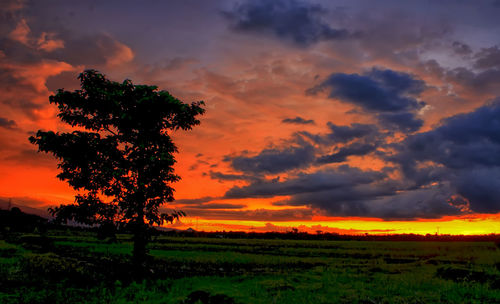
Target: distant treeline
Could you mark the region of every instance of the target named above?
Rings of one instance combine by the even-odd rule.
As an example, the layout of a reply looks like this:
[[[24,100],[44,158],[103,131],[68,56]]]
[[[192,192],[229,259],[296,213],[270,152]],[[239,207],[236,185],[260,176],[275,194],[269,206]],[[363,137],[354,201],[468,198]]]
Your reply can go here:
[[[296,228],[289,232],[257,232],[223,231],[212,232],[196,231],[191,229],[185,230],[181,230],[158,228],[150,231],[153,236],[203,237],[210,238],[251,239],[275,239],[298,240],[328,240],[373,241],[470,241],[489,241],[500,242],[500,234],[474,235],[463,235],[429,234],[424,235],[414,234],[395,234],[379,235],[371,234],[353,235],[333,233],[326,232],[314,234],[299,231]],[[19,208],[15,207],[8,210],[0,210],[0,232],[26,232],[30,233],[35,232],[44,233],[52,229],[59,230],[84,231],[95,232],[104,237],[109,237],[116,233],[131,233],[126,227],[119,227],[97,226],[89,227],[57,224],[49,220],[39,216],[22,212]]]
[[[214,238],[255,239],[276,239],[299,240],[334,240],[367,241],[475,241],[496,241],[500,240],[500,234],[474,235],[433,235],[429,234],[425,235],[411,234],[369,235],[371,234],[355,235],[351,235],[332,233],[311,234],[306,232],[236,232],[232,231],[214,232],[192,231],[174,231],[161,232],[161,234],[172,236],[185,236]]]

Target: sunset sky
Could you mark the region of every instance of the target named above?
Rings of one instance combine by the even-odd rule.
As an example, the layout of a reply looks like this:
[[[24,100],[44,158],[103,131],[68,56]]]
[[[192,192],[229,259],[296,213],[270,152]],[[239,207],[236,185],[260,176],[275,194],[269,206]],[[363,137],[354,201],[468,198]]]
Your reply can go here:
[[[189,215],[170,227],[204,230],[288,231],[293,227],[313,233],[317,230],[344,233],[434,233],[475,234],[500,233],[500,96],[500,1],[398,1],[295,1],[291,0],[205,1],[16,1],[2,0],[0,11],[0,201],[42,209],[73,201],[74,191],[57,177],[57,161],[30,144],[27,138],[39,129],[65,131],[71,128],[57,120],[57,109],[47,99],[56,89],[78,90],[78,74],[87,69],[96,69],[115,82],[130,78],[134,84],[153,84],[186,102],[204,100],[207,108],[200,124],[190,132],[178,131],[172,135],[178,147],[176,171],[183,179],[174,185],[176,204],[164,206],[185,211]]]

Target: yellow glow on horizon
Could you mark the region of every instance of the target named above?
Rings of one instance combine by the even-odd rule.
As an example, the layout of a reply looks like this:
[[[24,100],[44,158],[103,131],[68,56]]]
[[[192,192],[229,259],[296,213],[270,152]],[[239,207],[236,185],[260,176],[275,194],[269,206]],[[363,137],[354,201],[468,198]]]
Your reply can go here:
[[[407,221],[385,221],[373,219],[345,218],[332,218],[332,220],[310,221],[298,221],[272,222],[245,220],[209,220],[201,218],[186,217],[182,219],[182,222],[165,226],[168,227],[182,229],[192,228],[198,231],[205,231],[209,232],[218,231],[224,231],[269,232],[273,231],[284,232],[291,231],[292,228],[297,228],[302,232],[316,233],[319,229],[323,232],[334,232],[342,234],[418,234],[422,235],[429,234],[470,235],[479,235],[496,233],[500,233],[500,214],[493,215],[482,215],[466,216],[454,218],[446,218],[429,220]]]

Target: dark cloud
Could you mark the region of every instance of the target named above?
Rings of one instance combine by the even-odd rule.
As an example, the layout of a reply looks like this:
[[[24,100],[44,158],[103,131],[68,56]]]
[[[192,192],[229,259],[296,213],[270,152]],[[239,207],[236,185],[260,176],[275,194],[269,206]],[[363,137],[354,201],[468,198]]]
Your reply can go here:
[[[440,127],[430,131],[413,135],[409,137],[398,146],[400,150],[398,156],[406,160],[417,161],[423,161],[430,160],[444,165],[448,168],[457,169],[461,169],[473,167],[478,165],[483,166],[500,166],[500,158],[496,157],[500,154],[500,104],[498,101],[489,105],[481,107],[471,113],[461,114],[443,120]]]
[[[255,180],[259,178],[253,175],[237,174],[226,174],[221,172],[211,171],[209,173],[210,178],[215,179],[221,181],[228,181],[247,180]]]
[[[463,56],[467,56],[472,54],[472,50],[470,46],[468,44],[458,41],[454,41],[452,44],[453,51],[457,54]]]
[[[328,90],[330,98],[352,103],[360,107],[366,112],[373,113],[381,122],[383,126],[399,130],[405,132],[412,132],[418,130],[421,126],[423,122],[419,119],[415,117],[417,111],[426,105],[416,98],[427,88],[426,83],[409,74],[385,69],[385,70],[374,68],[363,74],[352,74],[336,73],[331,75],[319,85],[312,88],[307,91],[310,94],[315,94],[320,91]]]
[[[310,165],[314,161],[315,155],[315,148],[311,145],[305,143],[301,145],[294,145],[289,147],[264,149],[257,156],[248,156],[244,154],[237,156],[226,156],[225,161],[228,161],[235,170],[253,174],[263,174],[267,173],[274,174],[300,168],[304,168]]]
[[[471,90],[478,93],[483,94],[493,94],[497,95],[500,94],[500,87],[497,85],[500,81],[500,69],[493,68],[480,71],[481,72],[475,72],[469,69],[463,67],[459,67],[448,71],[446,71],[445,78],[448,81],[454,82]]]
[[[470,210],[477,212],[491,213],[500,212],[500,157],[500,100],[497,100],[472,112],[451,117],[442,121],[440,126],[430,131],[413,135],[395,146],[397,153],[387,159],[400,164],[403,172],[408,180],[412,180],[419,186],[429,185],[433,183],[446,183],[450,185],[450,195],[459,194],[470,203]]]
[[[183,209],[189,216],[194,217],[199,216],[205,219],[220,220],[229,220],[252,221],[270,221],[277,222],[288,221],[311,220],[314,212],[310,209],[302,208],[294,208],[292,209],[271,210],[267,209],[245,210],[223,210],[191,209]]]
[[[474,65],[475,68],[483,69],[498,68],[500,67],[500,50],[498,46],[494,46],[489,48],[484,48],[474,55],[475,60]]]
[[[303,193],[293,196],[290,201],[290,205],[302,205],[305,203],[310,206],[315,208],[319,208],[331,215],[340,216],[353,216],[381,218],[388,220],[426,218],[436,218],[446,215],[459,213],[458,209],[449,205],[446,200],[448,196],[440,191],[432,189],[401,190],[401,186],[400,182],[391,180],[382,182],[376,182],[369,184],[354,185],[347,187],[316,192],[307,193]]]
[[[286,118],[282,120],[283,123],[296,124],[304,125],[311,124],[315,124],[314,120],[308,120],[298,116],[294,118]]]
[[[346,166],[342,166],[336,169],[331,169],[308,174],[302,174],[284,181],[262,181],[242,187],[234,187],[227,192],[225,197],[230,198],[257,197],[272,197],[276,195],[287,195],[291,198],[275,204],[282,206],[307,206],[313,209],[319,209],[333,216],[353,216],[382,218],[386,220],[410,220],[420,218],[438,218],[444,215],[461,214],[461,208],[450,203],[451,191],[445,186],[440,185],[428,188],[414,189],[408,184],[402,181],[388,179],[384,172],[366,171]]]
[[[445,188],[439,186],[435,187],[409,190],[400,192],[394,195],[384,196],[370,201],[366,205],[370,209],[367,213],[375,217],[382,218],[386,220],[413,220],[421,218],[428,219],[439,218],[445,215],[457,215],[461,213],[460,208],[449,203],[451,193]]]
[[[45,56],[48,58],[63,61],[73,65],[83,65],[90,67],[103,66],[114,60],[121,60],[120,56],[124,55],[122,52],[126,46],[109,35],[101,33],[90,35],[76,35],[61,28],[61,37],[65,43],[65,47],[55,50]]]
[[[376,68],[362,75],[358,74],[352,74],[336,73],[331,75],[319,85],[309,90],[309,94],[324,90],[329,90],[329,98],[338,99],[349,102],[359,106],[368,111],[382,111],[389,112],[415,110],[419,109],[425,105],[414,98],[413,95],[419,95],[425,88],[425,83],[408,74],[389,70],[380,70]]]
[[[366,155],[376,150],[377,146],[373,144],[368,144],[356,142],[341,148],[336,152],[331,154],[322,156],[317,159],[317,162],[322,164],[329,163],[335,163],[342,162],[346,161],[348,156],[361,156]]]
[[[329,122],[327,124],[332,133],[327,134],[327,138],[334,142],[345,143],[350,141],[354,139],[358,139],[366,137],[372,137],[378,133],[378,127],[374,125],[368,124],[364,124],[354,123],[349,126],[339,126]]]
[[[342,144],[355,141],[357,142],[370,143],[375,143],[380,141],[385,135],[379,132],[378,126],[371,124],[364,124],[354,123],[348,126],[340,126],[328,121],[327,125],[330,131],[325,134],[316,134],[305,131],[301,131],[294,134],[297,142],[302,142],[305,138],[313,142],[318,145],[329,147],[333,145]]]
[[[204,210],[209,209],[213,210],[226,209],[241,209],[246,207],[246,205],[240,204],[233,204],[223,203],[225,204],[219,203],[209,203],[207,204],[192,205],[188,206],[189,210],[197,209]]]
[[[2,117],[0,117],[0,128],[13,129],[17,127],[17,125],[15,121],[14,120],[10,120],[6,118]]]
[[[203,197],[194,199],[179,199],[175,200],[175,204],[191,205],[191,204],[195,205],[202,204],[215,200],[220,199],[217,197],[205,196],[207,197]]]
[[[266,1],[264,0],[252,0],[238,4],[232,11],[224,12],[224,16],[229,19],[232,24],[232,28],[237,31],[271,35],[286,41],[290,41],[299,46],[307,47],[320,41],[344,39],[352,35],[345,29],[335,29],[328,24],[321,20],[321,15],[325,13],[325,9],[319,5],[310,3],[305,1],[287,0]]]
[[[319,171],[311,174],[301,173],[296,177],[282,181],[278,180],[261,180],[242,187],[236,186],[228,190],[224,196],[226,198],[270,197],[278,195],[295,195],[301,193],[315,192],[333,189],[343,189],[361,184],[368,184],[385,177],[384,172],[364,171],[344,165],[335,170],[329,170]]]
[[[420,129],[423,125],[423,120],[416,117],[414,113],[408,112],[401,112],[397,113],[382,113],[378,115],[380,122],[384,127],[385,129],[392,130],[394,129],[402,131],[406,133],[411,133],[416,131]]]

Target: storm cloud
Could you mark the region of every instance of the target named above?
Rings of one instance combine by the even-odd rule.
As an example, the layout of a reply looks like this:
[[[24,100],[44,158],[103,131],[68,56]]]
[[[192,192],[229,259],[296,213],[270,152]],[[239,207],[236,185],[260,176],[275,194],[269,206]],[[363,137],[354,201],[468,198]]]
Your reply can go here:
[[[284,123],[293,124],[304,125],[311,124],[315,124],[314,120],[310,119],[305,119],[301,117],[298,116],[294,118],[286,118],[281,121]]]
[[[278,195],[293,195],[301,193],[306,193],[324,191],[334,189],[343,189],[361,184],[368,184],[384,177],[385,173],[372,171],[364,171],[344,165],[335,170],[324,170],[309,174],[305,173],[301,173],[296,177],[281,181],[278,179],[257,181],[245,186],[240,187],[236,186],[227,191],[224,197],[229,198],[262,197],[272,197]]]
[[[2,117],[0,117],[0,126],[1,128],[12,129],[16,127],[17,125],[15,121],[13,120]]]
[[[397,153],[388,159],[400,164],[404,173],[409,180],[414,180],[417,184],[446,183],[450,185],[452,194],[458,194],[464,197],[470,204],[470,210],[477,212],[491,213],[500,211],[500,160],[498,156],[500,152],[500,101],[498,100],[481,107],[472,112],[453,116],[442,121],[440,126],[430,131],[413,135],[396,145]]]
[[[240,155],[234,156],[226,156],[225,160],[228,161],[235,170],[255,174],[263,174],[268,173],[273,174],[295,169],[308,167],[314,160],[315,156],[315,149],[312,145],[304,144],[300,146],[296,145],[287,147],[265,149],[255,156]]]
[[[420,95],[427,87],[425,82],[407,73],[384,69],[374,68],[362,74],[356,74],[335,73],[326,78],[323,82],[307,91],[308,94],[316,94],[321,91],[328,91],[328,97],[332,99],[336,99],[356,105],[366,112],[374,114],[381,122],[385,126],[389,129],[391,127],[402,131],[411,132],[418,130],[424,122],[416,117],[416,112],[424,107],[426,103],[417,99]]]
[[[320,18],[326,11],[322,6],[305,1],[293,0],[278,0],[274,1],[256,0],[254,1],[246,1],[237,5],[233,10],[224,12],[224,16],[232,22],[232,27],[235,31],[269,35],[302,47],[306,47],[321,41],[344,39],[351,36],[348,30],[342,28],[338,29],[334,28]]]

